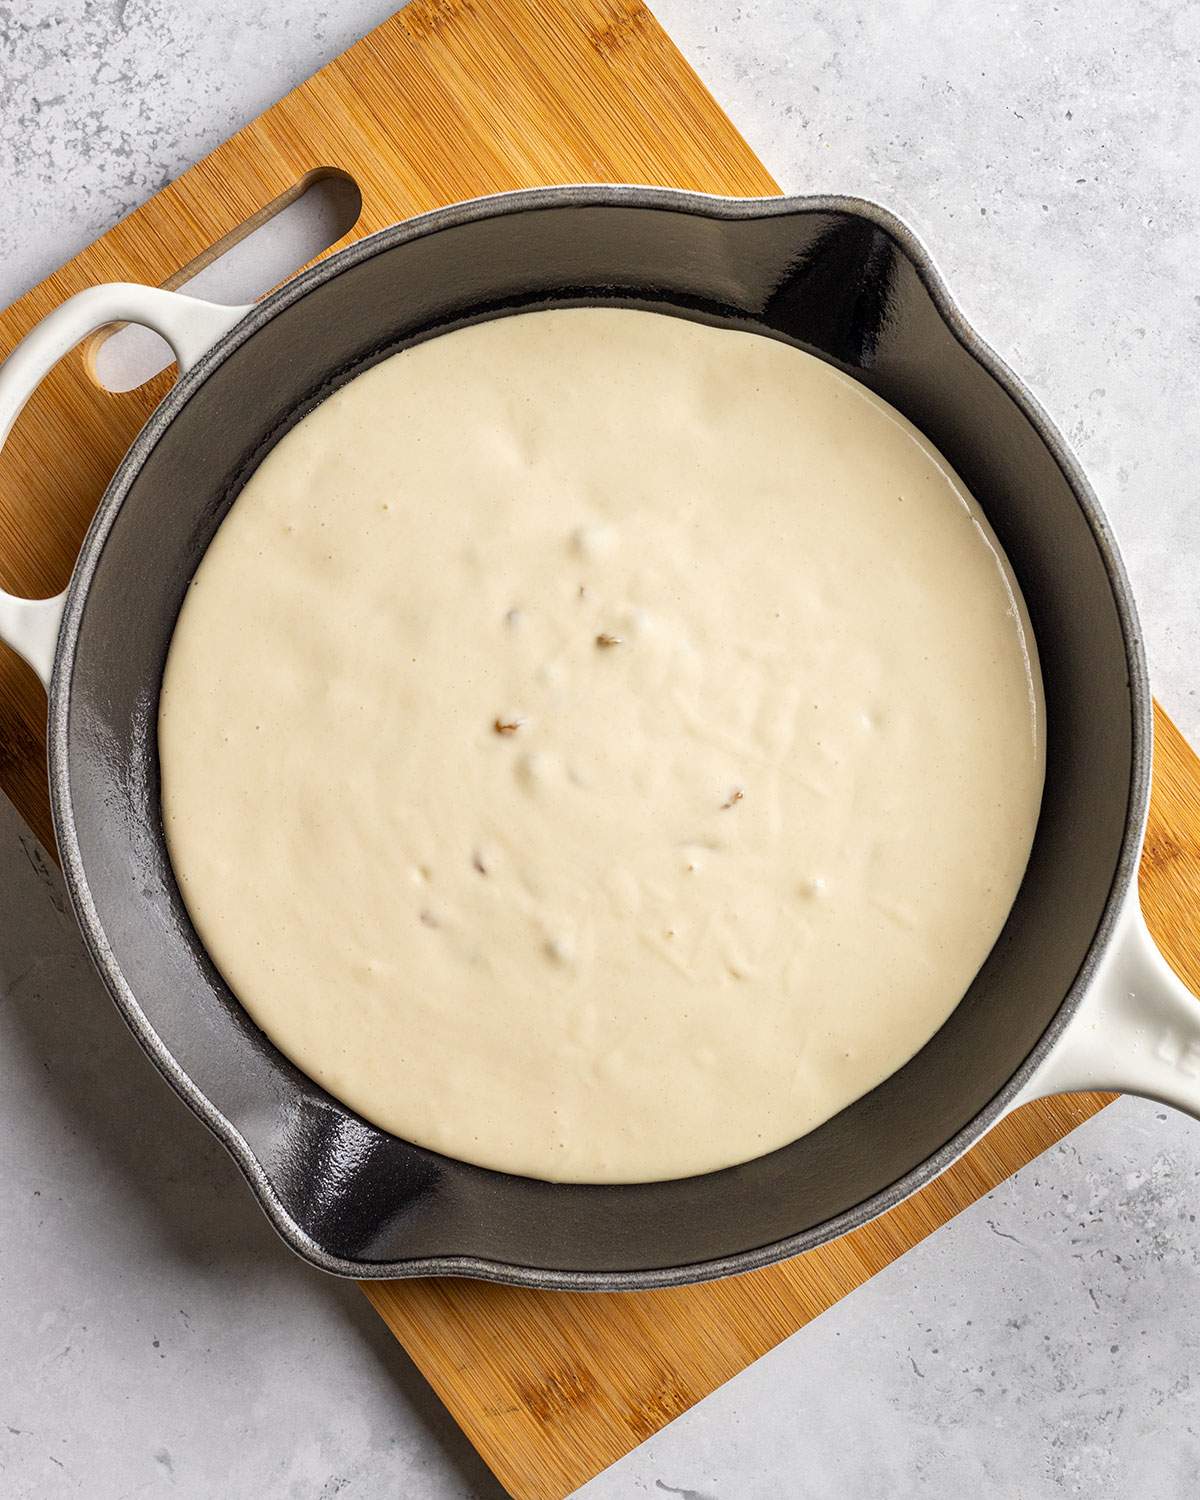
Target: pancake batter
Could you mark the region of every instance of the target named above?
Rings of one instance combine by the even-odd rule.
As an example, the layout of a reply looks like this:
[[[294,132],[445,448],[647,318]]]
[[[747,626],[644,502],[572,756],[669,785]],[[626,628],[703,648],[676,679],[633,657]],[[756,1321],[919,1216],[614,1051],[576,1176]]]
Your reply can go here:
[[[946,462],[896,411],[822,362],[768,338],[617,308],[522,314],[451,333],[387,359],[330,397],[277,444],[246,485],[196,572],[169,651],[159,722],[164,823],[175,872],[197,930],[236,995],[283,1053],[350,1107],[395,1134],[470,1162],[551,1180],[620,1182],[690,1176],[768,1152],[813,1129],[904,1064],[958,1004],[1002,926],[1025,868],[1042,793],[1044,728],[1040,676],[1025,607],[995,535]]]

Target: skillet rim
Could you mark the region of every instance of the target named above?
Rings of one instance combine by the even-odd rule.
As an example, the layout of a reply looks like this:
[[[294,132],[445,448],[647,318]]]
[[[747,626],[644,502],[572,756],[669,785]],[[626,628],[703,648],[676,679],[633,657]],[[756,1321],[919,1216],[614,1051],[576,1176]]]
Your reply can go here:
[[[1149,800],[1153,721],[1144,649],[1131,587],[1111,529],[1083,472],[1036,398],[978,334],[951,296],[931,257],[912,231],[891,212],[863,198],[823,195],[735,198],[654,186],[581,184],[526,189],[471,199],[423,214],[365,237],[297,275],[263,300],[180,378],[155,409],[120,463],[97,508],[72,572],[52,670],[48,709],[48,765],[53,824],[68,894],[91,958],[127,1024],[160,1073],[229,1151],[279,1236],[299,1257],[334,1276],[385,1281],[420,1276],[459,1276],[533,1288],[590,1291],[651,1290],[696,1283],[751,1271],[804,1252],[875,1219],[936,1177],[998,1122],[1070,1023],[1110,942],[1135,876]],[[993,1098],[943,1146],[889,1186],[835,1217],[798,1233],[734,1255],[676,1266],[618,1272],[565,1271],[470,1255],[439,1255],[370,1263],[331,1255],[299,1226],[279,1198],[244,1136],[187,1075],[148,1021],[109,947],[91,896],[76,832],[68,766],[68,730],[75,651],[90,584],[119,509],[152,448],[201,384],[236,350],[277,314],[348,269],[410,241],[475,220],[549,207],[642,208],[728,221],[816,214],[850,215],[888,234],[912,264],[949,332],[1022,411],[1053,458],[1089,525],[1108,578],[1125,649],[1130,701],[1131,755],[1129,792],[1118,860],[1110,890],[1080,969],[1040,1040]]]

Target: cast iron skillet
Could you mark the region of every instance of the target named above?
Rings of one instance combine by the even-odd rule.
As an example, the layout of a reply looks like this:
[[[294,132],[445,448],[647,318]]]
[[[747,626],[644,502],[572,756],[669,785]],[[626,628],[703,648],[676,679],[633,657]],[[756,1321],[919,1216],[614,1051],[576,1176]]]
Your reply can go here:
[[[304,1258],[335,1274],[381,1277],[455,1273],[530,1285],[590,1289],[664,1286],[746,1270],[808,1249],[878,1214],[933,1177],[1020,1099],[1070,1086],[1123,1086],[1195,1108],[1200,1092],[1147,1042],[1147,1005],[1179,1036],[1200,1037],[1186,994],[1147,946],[1132,887],[1147,805],[1152,716],[1133,602],[1113,541],[1085,480],[1036,403],[963,321],[914,237],[890,215],[864,202],[833,198],[729,200],[655,189],[545,189],[465,203],[376,234],[319,264],[252,309],[227,309],[139,286],[97,287],[61,307],[18,348],[0,374],[0,439],[45,368],[89,331],[118,318],[151,323],[174,345],[184,374],[147,423],[107,489],[65,594],[47,602],[0,598],[0,631],[47,679],[54,824],[69,892],[92,957],[132,1031],[180,1095],[228,1147],[281,1236]],[[813,1133],[755,1162],[683,1181],[616,1187],[545,1184],[463,1164],[391,1137],[358,1118],[288,1063],[237,1005],[191,928],[168,862],[160,820],[156,716],[163,660],[186,587],[217,526],[261,457],[306,411],[365,367],[410,343],[464,323],[540,306],[600,303],[649,308],[784,339],[849,372],[902,411],[945,453],[984,507],[1024,589],[1040,650],[1048,709],[1046,796],[1028,870],[1005,930],[963,1002],[910,1064]],[[1121,1008],[1131,988],[1142,996],[1134,1015]],[[1059,1039],[1086,996],[1088,1012]]]

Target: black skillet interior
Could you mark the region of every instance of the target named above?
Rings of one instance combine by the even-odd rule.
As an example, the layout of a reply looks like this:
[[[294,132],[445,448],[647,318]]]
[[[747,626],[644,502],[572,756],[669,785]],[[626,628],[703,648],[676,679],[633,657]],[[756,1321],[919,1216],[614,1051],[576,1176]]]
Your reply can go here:
[[[130,1022],[177,1087],[183,1074],[208,1102],[204,1112],[234,1150],[292,1245],[331,1270],[395,1275],[441,1267],[538,1282],[540,1270],[580,1286],[715,1261],[728,1271],[816,1242],[902,1179],[915,1186],[928,1159],[973,1121],[1015,1072],[1055,1016],[1092,942],[1118,864],[1130,795],[1132,718],[1125,646],[1102,551],[1068,481],[1028,417],[952,333],[909,255],[885,227],[847,205],[722,218],[715,209],[542,202],[453,221],[417,238],[378,236],[340,271],[286,304],[216,368],[158,434],[114,514],[83,605],[63,713],[66,776],[57,793],[58,830],[95,953]],[[412,1146],[363,1123],[289,1065],[240,1010],[194,935],[171,875],[160,827],[155,717],[164,658],[186,584],[248,470],[299,415],[368,362],[437,328],[522,307],[612,300],[765,331],[825,356],[892,402],[942,449],[982,503],[1023,584],[1040,647],[1048,703],[1049,749],[1044,809],[1028,874],[1005,931],[965,1000],[931,1042],[899,1073],[809,1136],[750,1164],[689,1180],[618,1188],[551,1185],[475,1168]]]

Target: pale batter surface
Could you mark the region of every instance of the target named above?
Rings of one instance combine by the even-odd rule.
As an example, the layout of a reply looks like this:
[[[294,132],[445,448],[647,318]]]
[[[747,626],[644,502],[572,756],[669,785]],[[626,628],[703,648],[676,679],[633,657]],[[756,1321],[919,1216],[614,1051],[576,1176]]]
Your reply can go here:
[[[363,1116],[400,1136],[474,1163],[553,1180],[616,1182],[688,1176],[769,1152],[812,1129],[902,1066],[956,1006],[1002,926],[1026,865],[1042,791],[1044,727],[1040,675],[1024,606],[994,534],[943,458],[893,409],[818,360],[769,339],[648,313],[588,308],[519,315],[443,336],[384,361],[323,403],[269,453],[225,519],[185,600],[167,663],[159,726],[164,820],[172,861],[196,928],[235,993],[265,1032],[302,1069]]]

